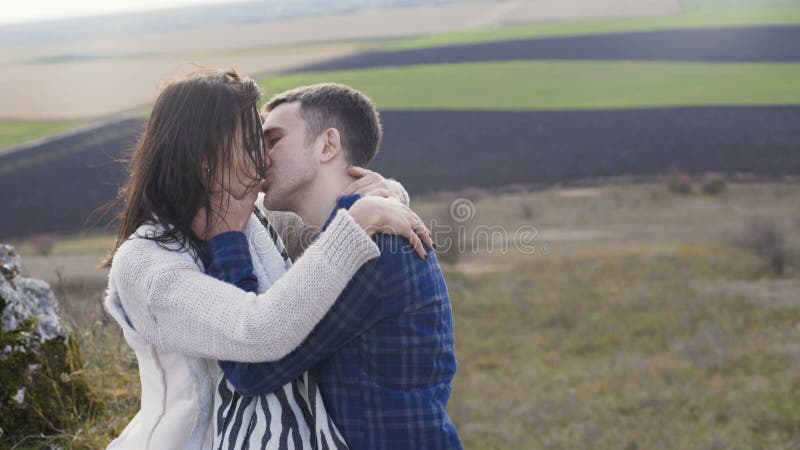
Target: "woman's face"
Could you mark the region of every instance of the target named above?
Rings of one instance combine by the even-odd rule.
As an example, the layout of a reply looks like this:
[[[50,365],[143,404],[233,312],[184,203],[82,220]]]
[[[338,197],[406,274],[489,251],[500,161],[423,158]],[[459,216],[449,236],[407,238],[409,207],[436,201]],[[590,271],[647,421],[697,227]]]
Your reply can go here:
[[[257,172],[250,158],[246,155],[244,146],[242,142],[242,133],[240,130],[236,135],[231,153],[230,161],[224,161],[218,165],[217,179],[224,189],[228,191],[232,196],[238,200],[244,197],[250,190],[259,186],[261,181],[258,177]],[[267,168],[271,165],[262,143],[260,150],[267,163]]]

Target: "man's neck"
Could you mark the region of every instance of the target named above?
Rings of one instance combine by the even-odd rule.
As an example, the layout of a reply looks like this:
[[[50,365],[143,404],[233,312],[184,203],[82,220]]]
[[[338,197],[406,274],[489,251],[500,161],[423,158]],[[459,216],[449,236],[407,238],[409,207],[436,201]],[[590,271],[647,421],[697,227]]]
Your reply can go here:
[[[343,190],[356,179],[348,175],[343,171],[340,173],[332,173],[328,175],[321,173],[307,192],[307,194],[295,212],[302,218],[306,226],[311,226],[321,229],[337,205],[337,200]]]

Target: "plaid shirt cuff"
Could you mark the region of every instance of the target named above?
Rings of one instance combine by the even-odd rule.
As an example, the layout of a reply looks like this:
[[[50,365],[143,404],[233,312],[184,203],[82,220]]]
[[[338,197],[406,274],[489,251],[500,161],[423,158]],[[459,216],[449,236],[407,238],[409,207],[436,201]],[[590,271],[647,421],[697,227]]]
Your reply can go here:
[[[247,239],[244,233],[235,231],[229,231],[218,235],[206,241],[205,246],[206,253],[205,270],[206,274],[236,286],[245,291],[257,292],[258,282],[255,276]]]

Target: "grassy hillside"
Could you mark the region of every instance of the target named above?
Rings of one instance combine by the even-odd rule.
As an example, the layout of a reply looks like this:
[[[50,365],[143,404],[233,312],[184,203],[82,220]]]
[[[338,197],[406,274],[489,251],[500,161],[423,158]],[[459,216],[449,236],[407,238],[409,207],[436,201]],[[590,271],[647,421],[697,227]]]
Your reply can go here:
[[[484,239],[444,269],[453,302],[459,368],[449,409],[468,450],[539,449],[795,449],[800,447],[800,386],[795,365],[797,328],[800,318],[800,266],[792,264],[782,278],[773,275],[756,255],[731,245],[753,217],[776,221],[789,245],[800,246],[800,223],[795,213],[799,184],[731,184],[722,195],[674,195],[657,183],[501,194],[471,193],[414,199],[414,207],[426,221],[447,216],[453,200],[462,194],[474,199],[474,219],[464,226],[470,231],[481,225],[502,227],[508,237],[523,226],[536,226],[535,252],[522,253],[509,241],[497,240],[491,252]],[[121,337],[118,327],[100,311],[104,274],[91,267],[105,253],[95,244],[109,237],[73,239],[57,246],[50,257],[22,255],[27,267],[35,267],[34,275],[48,277],[62,302],[61,312],[72,318],[87,357],[85,371],[98,380],[96,391],[105,406],[92,421],[74,424],[60,436],[44,440],[68,448],[101,449],[120,432],[138,408],[139,382],[135,360]],[[41,438],[30,438],[29,448],[43,448]],[[64,273],[63,267],[86,268]]]
[[[296,74],[260,80],[269,94],[301,85],[329,81],[347,84],[364,91],[383,109],[584,109],[629,108],[688,105],[718,105],[795,104],[800,102],[800,91],[796,82],[800,79],[800,64],[715,64],[693,63],[551,61],[515,62],[437,65]]]

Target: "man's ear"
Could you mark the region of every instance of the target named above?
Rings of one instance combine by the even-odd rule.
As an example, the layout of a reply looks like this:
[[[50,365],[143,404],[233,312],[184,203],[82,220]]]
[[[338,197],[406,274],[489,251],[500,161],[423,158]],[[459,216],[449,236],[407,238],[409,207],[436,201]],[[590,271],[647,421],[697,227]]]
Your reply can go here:
[[[339,131],[334,128],[328,128],[323,134],[323,147],[320,156],[320,162],[328,162],[336,158],[343,150],[341,144],[341,137]]]

